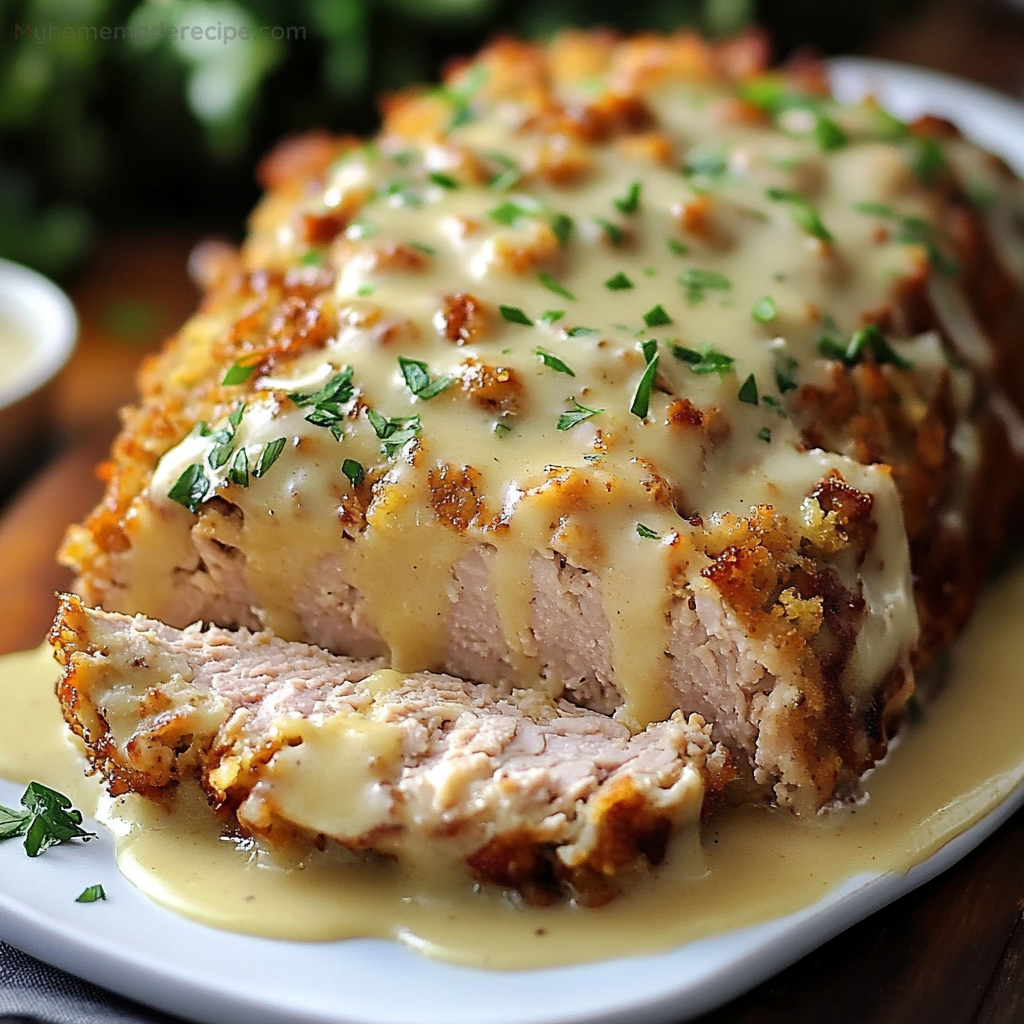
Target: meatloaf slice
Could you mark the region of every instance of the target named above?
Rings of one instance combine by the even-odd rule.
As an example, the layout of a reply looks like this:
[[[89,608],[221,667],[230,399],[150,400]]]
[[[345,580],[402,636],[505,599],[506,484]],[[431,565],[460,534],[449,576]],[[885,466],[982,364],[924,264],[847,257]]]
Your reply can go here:
[[[593,904],[611,897],[631,871],[661,862],[673,832],[696,824],[732,775],[728,755],[699,715],[676,714],[636,735],[607,716],[524,690],[503,691],[438,674],[399,674],[377,661],[356,661],[264,633],[192,626],[180,631],[153,620],[87,609],[77,597],[65,595],[50,638],[65,669],[58,691],[67,721],[84,742],[113,795],[133,791],[156,799],[186,778],[199,778],[213,806],[226,818],[277,846],[332,838],[353,851],[369,850],[400,858],[427,845],[465,861],[476,878],[517,890],[531,901],[546,901],[561,891]]]

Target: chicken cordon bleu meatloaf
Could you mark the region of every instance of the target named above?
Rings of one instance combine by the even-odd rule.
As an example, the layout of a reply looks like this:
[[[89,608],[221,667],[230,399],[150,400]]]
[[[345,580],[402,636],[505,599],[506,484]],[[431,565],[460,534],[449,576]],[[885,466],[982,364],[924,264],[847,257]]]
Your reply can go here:
[[[250,832],[394,851],[396,834],[425,836],[474,818],[474,839],[460,848],[483,878],[516,879],[515,861],[545,860],[531,878],[616,873],[623,864],[657,860],[666,833],[726,793],[810,812],[855,793],[858,778],[883,755],[922,669],[954,638],[1015,518],[1024,478],[1021,181],[935,117],[904,124],[871,100],[843,107],[830,96],[822,67],[805,61],[771,71],[758,34],[711,45],[696,37],[566,32],[544,46],[503,39],[448,72],[443,86],[390,96],[375,140],[312,135],[282,144],[260,167],[266,191],[241,251],[207,246],[195,260],[206,291],[200,310],[148,364],[105,471],[106,497],[62,547],[80,598],[65,599],[53,635],[67,669],[60,691],[66,715],[116,792],[156,793],[198,774],[214,806]],[[355,793],[375,756],[373,807],[337,811],[338,829],[309,817],[286,782],[298,747]],[[629,814],[598,796],[629,792]],[[324,729],[336,753],[312,754]]]

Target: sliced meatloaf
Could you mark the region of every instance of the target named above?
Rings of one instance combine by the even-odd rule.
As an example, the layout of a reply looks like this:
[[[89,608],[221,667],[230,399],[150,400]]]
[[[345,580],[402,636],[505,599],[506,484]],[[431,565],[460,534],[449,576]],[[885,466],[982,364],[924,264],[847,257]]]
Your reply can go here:
[[[590,904],[608,899],[631,873],[661,863],[673,833],[698,826],[702,809],[712,808],[732,774],[726,750],[710,741],[710,729],[698,715],[676,715],[635,735],[610,718],[530,690],[504,690],[431,673],[400,674],[379,661],[355,661],[264,633],[193,627],[180,631],[149,619],[86,609],[75,596],[64,596],[51,638],[65,671],[58,689],[67,719],[115,794],[131,790],[159,799],[182,779],[198,777],[216,811],[274,845],[333,839],[353,850],[420,858],[431,848],[464,861],[477,879],[517,890],[533,902],[564,892]]]
[[[374,142],[315,135],[283,145],[260,171],[267,190],[240,253],[208,249],[198,263],[207,290],[200,311],[142,371],[140,404],[126,412],[100,507],[67,537],[62,556],[86,602],[183,627],[198,620],[263,632],[357,658],[382,658],[399,673],[440,672],[601,712],[636,734],[678,712],[699,713],[734,754],[747,793],[809,812],[848,792],[884,751],[921,666],[953,638],[1018,511],[1024,480],[1024,431],[1016,410],[1024,394],[1024,258],[1014,227],[1024,206],[1021,184],[1002,164],[932,117],[905,125],[870,101],[845,107],[830,97],[822,68],[805,62],[770,72],[759,36],[710,45],[690,34],[625,38],[570,31],[544,46],[502,40],[451,72],[441,88],[390,97]]]

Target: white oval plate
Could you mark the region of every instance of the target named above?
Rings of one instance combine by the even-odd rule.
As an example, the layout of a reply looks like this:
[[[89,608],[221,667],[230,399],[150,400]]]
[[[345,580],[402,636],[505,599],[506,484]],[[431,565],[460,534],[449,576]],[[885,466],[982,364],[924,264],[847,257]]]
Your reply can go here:
[[[694,1016],[718,1006],[792,963],[828,939],[951,866],[999,827],[1024,801],[1023,783],[999,807],[906,874],[860,874],[810,908],[764,924],[697,941],[663,954],[542,970],[499,972],[459,967],[427,959],[402,946],[377,939],[314,944],[291,943],[211,930],[166,912],[137,891],[116,871],[113,840],[100,827],[98,840],[73,849],[55,848],[36,861],[25,857],[19,843],[0,844],[0,935],[35,956],[141,1002],[209,1024],[461,1024],[655,1024]],[[1004,156],[1020,172],[1024,172],[1024,109],[1006,98],[944,76],[886,63],[849,58],[832,64],[837,93],[850,100],[870,90],[901,117],[930,112],[954,119],[968,135]],[[82,906],[73,900],[86,886],[101,882],[110,902]],[[16,805],[23,787],[0,780],[0,804]]]

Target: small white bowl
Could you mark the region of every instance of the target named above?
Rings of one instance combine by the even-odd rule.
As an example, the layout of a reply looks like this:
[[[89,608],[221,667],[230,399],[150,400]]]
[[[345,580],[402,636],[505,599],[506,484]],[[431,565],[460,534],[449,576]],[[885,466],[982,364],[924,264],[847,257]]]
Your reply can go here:
[[[47,420],[47,387],[67,362],[73,350],[78,330],[77,318],[73,305],[62,290],[45,277],[21,265],[0,259],[0,439],[0,487],[12,485],[17,474],[30,466],[33,458],[42,452],[52,425]]]

